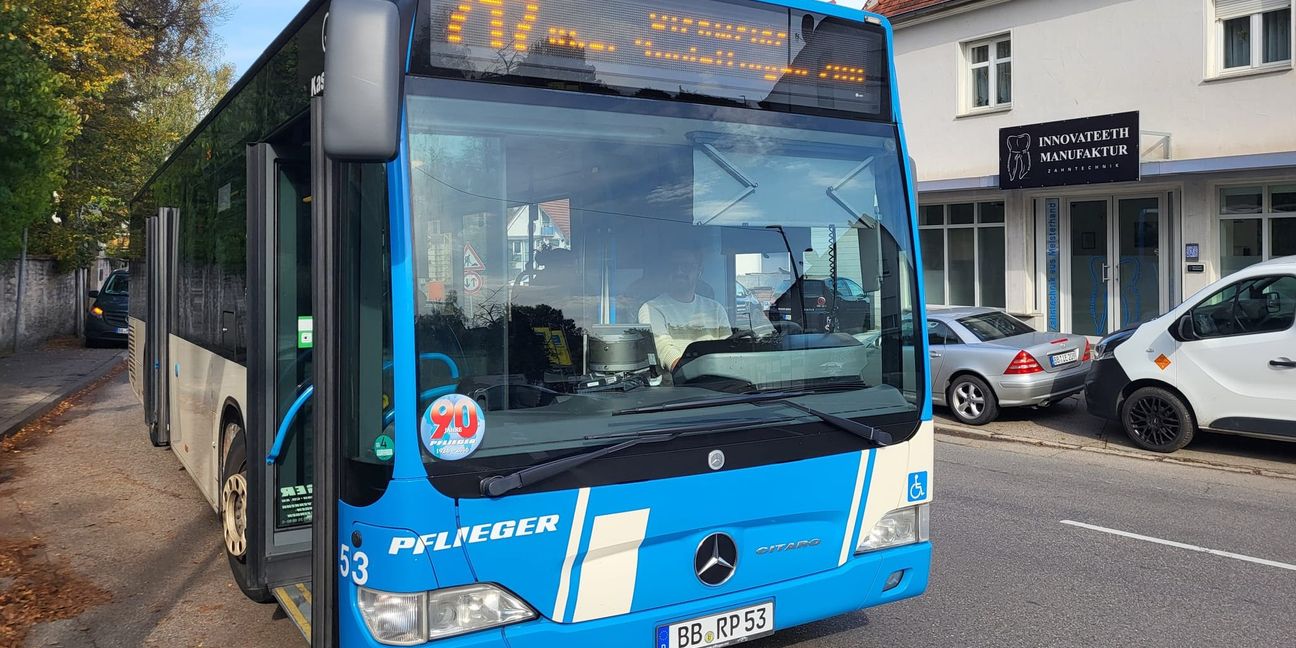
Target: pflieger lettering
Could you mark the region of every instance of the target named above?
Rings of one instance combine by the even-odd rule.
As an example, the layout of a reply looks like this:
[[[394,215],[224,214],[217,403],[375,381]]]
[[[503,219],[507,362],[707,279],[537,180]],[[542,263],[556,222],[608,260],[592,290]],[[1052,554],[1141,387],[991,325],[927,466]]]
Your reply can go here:
[[[440,551],[465,545],[552,532],[556,532],[560,518],[559,514],[515,519],[462,527],[452,531],[442,531],[419,536],[398,536],[392,538],[388,553],[394,555],[407,550],[415,555],[430,551]]]

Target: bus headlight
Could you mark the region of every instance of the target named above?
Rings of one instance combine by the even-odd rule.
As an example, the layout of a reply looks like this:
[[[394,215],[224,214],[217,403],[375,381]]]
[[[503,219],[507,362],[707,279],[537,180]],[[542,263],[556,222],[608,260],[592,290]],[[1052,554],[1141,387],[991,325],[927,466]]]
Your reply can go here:
[[[857,553],[861,553],[926,541],[929,539],[929,504],[923,504],[896,510],[889,513],[876,523],[867,535],[862,537],[857,546]]]
[[[412,645],[536,618],[536,612],[520,599],[499,587],[488,584],[476,584],[466,586],[416,593],[389,593],[357,587],[358,606],[369,632],[378,642],[389,645]]]
[[[536,618],[536,613],[525,603],[515,596],[496,586],[488,584],[477,584],[428,592],[427,604],[428,616],[428,639],[437,639]]]
[[[389,593],[357,587],[358,606],[369,632],[378,642],[390,645],[415,645],[426,641],[426,593]]]

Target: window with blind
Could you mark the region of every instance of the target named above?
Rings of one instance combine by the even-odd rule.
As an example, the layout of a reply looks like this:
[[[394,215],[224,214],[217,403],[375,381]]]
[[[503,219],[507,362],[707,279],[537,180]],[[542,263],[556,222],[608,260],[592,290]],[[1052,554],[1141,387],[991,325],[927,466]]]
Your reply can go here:
[[[927,304],[942,305],[1005,307],[1006,297],[1004,202],[992,202],[921,205],[919,209],[921,251]]]
[[[1217,73],[1223,73],[1280,67],[1290,67],[1292,59],[1292,37],[1293,29],[1292,0],[1214,0],[1215,69]]]
[[[1001,109],[1010,107],[1012,100],[1012,45],[1008,34],[963,44],[963,53],[966,63],[965,85],[962,112],[966,113],[987,109]]]

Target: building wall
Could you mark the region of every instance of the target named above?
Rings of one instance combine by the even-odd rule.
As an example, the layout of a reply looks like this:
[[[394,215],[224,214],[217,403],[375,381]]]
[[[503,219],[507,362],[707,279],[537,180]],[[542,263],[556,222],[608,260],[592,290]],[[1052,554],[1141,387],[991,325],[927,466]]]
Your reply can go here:
[[[1211,0],[1009,0],[934,20],[899,25],[896,35],[896,62],[909,147],[922,181],[992,175],[998,173],[997,134],[1002,127],[1134,110],[1140,110],[1142,130],[1171,132],[1174,160],[1296,150],[1296,136],[1291,107],[1296,104],[1296,73],[1290,69],[1227,79],[1209,79],[1207,17]],[[1009,32],[1012,40],[1013,104],[1009,111],[960,117],[960,78],[965,72],[959,43]],[[1146,136],[1145,149],[1158,141]]]
[[[26,269],[20,338],[17,345],[20,350],[30,348],[52,337],[76,335],[79,312],[76,304],[77,288],[76,273],[57,273],[53,259],[28,258]],[[19,260],[0,260],[0,353],[13,351]]]

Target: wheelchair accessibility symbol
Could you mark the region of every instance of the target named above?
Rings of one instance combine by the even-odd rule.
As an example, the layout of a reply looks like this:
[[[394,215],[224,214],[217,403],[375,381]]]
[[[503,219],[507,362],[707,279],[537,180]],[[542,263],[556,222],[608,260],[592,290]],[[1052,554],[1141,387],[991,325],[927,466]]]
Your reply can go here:
[[[926,471],[910,473],[908,479],[908,502],[913,502],[922,500],[927,497],[927,486],[928,474]]]

